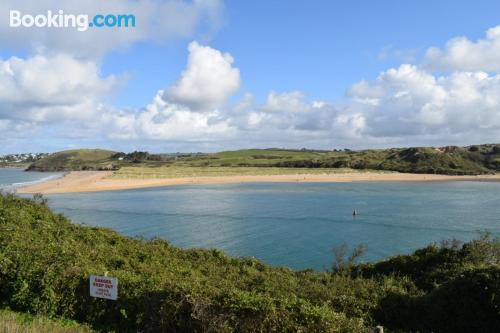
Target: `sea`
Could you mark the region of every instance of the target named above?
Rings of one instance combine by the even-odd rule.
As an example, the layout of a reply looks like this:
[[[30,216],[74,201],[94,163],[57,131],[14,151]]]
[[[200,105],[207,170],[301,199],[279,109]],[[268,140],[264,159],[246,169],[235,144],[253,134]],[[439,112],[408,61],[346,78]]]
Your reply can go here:
[[[7,192],[14,192],[18,188],[24,186],[32,185],[38,183],[62,177],[65,173],[57,172],[27,172],[20,168],[0,168],[0,190]]]
[[[476,237],[482,232],[489,232],[494,236],[500,236],[500,182],[452,181],[447,182],[284,183],[259,183],[208,185],[188,185],[103,192],[48,195],[50,208],[70,218],[74,223],[110,228],[125,235],[149,239],[160,237],[181,248],[218,248],[233,256],[254,257],[274,266],[286,266],[298,270],[312,268],[318,270],[329,270],[334,260],[333,249],[344,244],[351,249],[362,244],[367,248],[360,261],[376,261],[400,254],[406,254],[426,245],[452,239],[467,241]],[[55,174],[28,172],[12,169],[0,169],[0,183],[4,186],[17,186],[59,176]]]

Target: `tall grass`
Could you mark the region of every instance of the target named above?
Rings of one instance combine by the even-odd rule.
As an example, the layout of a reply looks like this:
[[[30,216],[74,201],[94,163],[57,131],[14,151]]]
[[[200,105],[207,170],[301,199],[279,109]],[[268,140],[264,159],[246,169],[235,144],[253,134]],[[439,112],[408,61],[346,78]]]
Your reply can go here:
[[[236,176],[249,176],[272,175],[304,175],[308,174],[319,175],[327,175],[349,173],[357,173],[366,172],[369,170],[358,170],[346,168],[340,168],[336,169],[330,168],[289,168],[267,167],[198,167],[180,166],[158,167],[154,168],[150,167],[136,166],[138,167],[123,167],[119,170],[113,173],[110,177],[120,179],[132,179],[137,178],[141,179],[158,178],[175,178],[198,177]]]
[[[0,310],[0,332],[5,333],[90,333],[91,331],[89,327],[67,320],[54,320],[41,316],[35,316],[24,313],[19,313],[3,309],[5,310]]]

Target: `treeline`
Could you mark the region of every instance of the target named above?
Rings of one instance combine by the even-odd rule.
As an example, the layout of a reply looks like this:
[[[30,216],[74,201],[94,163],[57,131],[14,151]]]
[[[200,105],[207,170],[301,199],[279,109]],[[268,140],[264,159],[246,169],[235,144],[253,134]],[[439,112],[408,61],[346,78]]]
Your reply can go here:
[[[31,200],[3,194],[0,198],[0,305],[15,310],[86,323],[98,331],[145,332],[366,332],[381,324],[390,331],[423,332],[494,332],[500,327],[500,242],[487,236],[462,245],[455,242],[429,246],[409,255],[402,255],[377,263],[356,265],[340,256],[330,272],[300,271],[269,266],[251,258],[232,258],[217,250],[183,250],[157,239],[149,241],[124,237],[110,230],[73,224],[62,215],[51,212],[40,195]],[[119,278],[119,300],[111,301],[89,297],[89,275],[105,273]]]
[[[153,154],[146,151],[135,151],[131,153],[118,152],[112,155],[110,159],[121,160],[135,163],[139,163],[149,161],[166,162],[170,162],[175,161],[179,159],[202,159],[209,158],[207,154],[199,153],[185,153],[157,154]]]
[[[146,161],[165,161],[171,159],[171,157],[165,155],[157,154],[150,154],[149,152],[143,151],[135,151],[131,153],[126,153],[120,152],[116,153],[111,156],[112,159],[116,159],[120,160],[129,161],[134,163],[138,163]]]

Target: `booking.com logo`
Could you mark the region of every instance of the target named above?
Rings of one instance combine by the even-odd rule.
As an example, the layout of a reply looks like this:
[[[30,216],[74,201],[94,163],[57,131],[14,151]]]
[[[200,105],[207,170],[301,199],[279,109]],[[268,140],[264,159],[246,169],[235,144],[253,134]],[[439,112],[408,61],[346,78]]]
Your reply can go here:
[[[74,28],[81,32],[87,31],[90,28],[126,28],[135,27],[136,23],[135,15],[127,14],[121,14],[117,15],[113,14],[109,14],[105,15],[101,14],[97,14],[90,18],[90,16],[86,14],[81,14],[77,15],[71,14],[65,14],[63,10],[55,12],[48,10],[46,14],[40,14],[36,15],[24,14],[17,10],[10,10],[10,27],[17,28],[22,27],[29,28],[33,27],[42,28]]]

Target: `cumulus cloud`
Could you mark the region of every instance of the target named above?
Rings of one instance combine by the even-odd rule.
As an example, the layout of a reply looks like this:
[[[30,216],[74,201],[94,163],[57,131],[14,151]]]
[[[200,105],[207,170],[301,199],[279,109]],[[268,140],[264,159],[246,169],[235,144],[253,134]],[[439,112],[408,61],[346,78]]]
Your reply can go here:
[[[366,128],[364,132],[367,136],[391,138],[402,138],[410,136],[420,136],[423,142],[426,136],[439,137],[445,142],[447,135],[462,135],[465,142],[467,133],[474,133],[476,138],[497,139],[500,128],[500,75],[492,76],[484,72],[455,72],[448,76],[436,76],[416,66],[408,65],[402,65],[398,68],[390,69],[380,74],[378,78],[371,82],[363,81],[355,85],[348,91],[354,102],[349,108],[362,113],[365,118]]]
[[[208,108],[202,112],[191,109],[188,105],[175,103],[166,99],[164,91],[159,91],[149,105],[142,109],[125,111],[116,110],[105,113],[100,123],[103,124],[112,138],[130,140],[143,139],[157,141],[204,143],[211,142],[222,148],[226,143],[243,147],[251,145],[264,147],[270,144],[282,145],[285,137],[288,143],[301,144],[306,139],[324,143],[330,140],[331,131],[338,125],[336,137],[349,138],[356,132],[359,125],[353,117],[345,116],[337,121],[337,110],[330,104],[323,102],[308,102],[304,95],[300,93],[300,104],[304,108],[291,110],[281,107],[279,111],[270,109],[267,103],[260,105],[256,104],[251,95],[246,95],[242,101],[233,106],[220,109]],[[278,98],[299,94],[298,92],[286,92],[279,94],[272,92],[268,95]],[[290,106],[284,102],[283,107]]]
[[[437,75],[427,66],[406,64],[386,70],[373,80],[363,80],[352,85],[347,92],[348,100],[342,104],[334,104],[324,101],[310,101],[302,91],[275,92],[271,90],[263,103],[259,105],[251,94],[246,94],[242,100],[233,106],[225,104],[229,96],[239,89],[240,83],[239,71],[233,67],[233,59],[230,55],[194,42],[189,45],[190,54],[187,66],[174,85],[158,93],[151,104],[142,110],[117,116],[113,124],[122,124],[119,133],[131,133],[124,137],[145,138],[152,140],[177,140],[185,142],[218,142],[222,148],[227,148],[223,142],[230,142],[232,146],[315,146],[325,148],[343,146],[359,147],[393,145],[443,144],[498,141],[500,130],[500,75],[488,73],[489,65],[474,71],[456,70],[446,75]],[[494,34],[490,30],[490,40]]]
[[[367,142],[415,144],[447,144],[451,143],[464,144],[475,142],[495,142],[500,140],[500,75],[496,74],[500,69],[500,25],[487,30],[485,38],[473,42],[465,37],[453,38],[447,42],[444,48],[433,47],[428,49],[420,65],[403,64],[397,68],[391,68],[383,72],[375,80],[363,80],[352,85],[347,93],[351,100],[343,112],[357,113],[363,118],[364,128],[360,133],[366,138]]]
[[[484,39],[480,39],[474,42],[465,37],[460,37],[454,38],[447,42],[443,49],[435,47],[429,48],[426,53],[424,61],[425,66],[433,70],[471,71],[477,71],[498,72],[500,68],[500,25],[487,30],[486,35]]]
[[[4,60],[0,60],[0,118],[39,122],[69,119],[87,119],[95,114],[98,105],[101,99],[110,92],[117,83],[116,77],[109,76],[103,79],[100,75],[98,66],[95,62],[78,60],[68,55],[60,54],[52,57],[39,55],[25,59],[14,57]]]
[[[221,117],[220,111],[215,110],[204,112],[197,112],[184,105],[176,104],[165,100],[163,91],[159,91],[154,98],[152,102],[143,109],[138,111],[124,112],[112,112],[104,114],[102,119],[112,138],[130,139],[165,140],[195,142],[203,142],[208,141],[221,140],[232,137],[235,133],[235,128],[230,126],[228,118]]]
[[[188,46],[189,54],[187,67],[182,73],[180,77],[175,84],[168,89],[164,97],[177,103],[188,105],[194,109],[201,110],[205,110],[219,107],[226,101],[229,96],[239,89],[240,85],[240,71],[232,66],[234,61],[230,54],[221,52],[208,46],[202,46],[195,41]]]
[[[308,111],[311,106],[305,101],[305,97],[303,93],[299,91],[286,92],[279,94],[272,90],[268,95],[264,108],[265,110],[273,112],[273,111],[277,112],[281,111],[290,112],[301,112]]]
[[[128,112],[114,110],[103,115],[103,122],[111,126],[110,135],[114,138],[141,138],[151,140],[168,140],[192,142],[222,140],[235,136],[236,128],[232,123],[229,110],[219,110],[220,106],[224,105],[226,101],[240,86],[240,70],[232,66],[233,60],[231,55],[207,46],[203,46],[194,40],[188,47],[189,53],[187,66],[176,82],[165,90],[158,91],[151,103],[142,109]]]
[[[240,147],[266,147],[275,146],[333,148],[338,147],[366,147],[398,145],[436,145],[496,142],[500,140],[500,75],[495,73],[494,61],[459,61],[454,46],[455,38],[437,55],[430,50],[421,65],[404,64],[398,67],[388,69],[373,79],[358,81],[347,90],[347,98],[342,104],[311,100],[300,90],[279,92],[271,90],[262,103],[257,102],[253,95],[247,92],[242,99],[232,105],[228,101],[241,87],[240,73],[231,55],[195,42],[190,43],[187,66],[171,86],[158,91],[148,105],[137,109],[117,109],[105,103],[104,98],[117,83],[116,77],[102,77],[95,62],[79,60],[67,55],[47,56],[40,55],[25,59],[12,58],[0,61],[0,128],[29,126],[50,121],[55,125],[59,119],[80,119],[79,123],[60,133],[69,133],[75,137],[100,137],[105,142],[125,142],[125,147],[148,147],[168,144],[169,149],[228,149]],[[496,31],[489,29],[487,39],[470,44],[475,48],[481,43],[481,52],[488,59],[487,55],[496,53]],[[92,113],[92,118],[81,117]]]
[[[2,127],[18,128],[22,125],[53,127],[56,132],[69,138],[82,138],[88,136],[125,140],[166,140],[192,142],[207,142],[235,137],[236,129],[226,113],[217,109],[239,86],[239,70],[232,67],[232,57],[212,48],[194,42],[189,45],[190,54],[187,67],[173,86],[168,88],[168,93],[163,90],[158,91],[151,102],[145,108],[126,110],[117,109],[105,103],[106,97],[120,82],[115,76],[102,77],[98,66],[94,61],[77,59],[69,55],[61,54],[52,56],[38,55],[24,59],[14,57],[0,61],[0,118]],[[58,124],[66,122],[66,126],[58,128]]]
[[[257,126],[265,123],[265,126],[271,126],[277,129],[284,129],[300,131],[314,131],[329,130],[333,123],[333,117],[337,115],[337,111],[333,105],[323,101],[309,101],[303,92],[299,91],[294,91],[278,93],[272,90],[267,96],[266,102],[261,106],[256,106],[248,120],[248,124],[255,128]]]
[[[5,14],[0,17],[0,34],[3,47],[17,48],[30,51],[42,49],[46,52],[62,52],[85,57],[98,58],[108,51],[126,47],[136,42],[149,40],[164,41],[179,38],[191,38],[196,32],[198,27],[204,26],[208,32],[217,30],[221,23],[221,13],[223,6],[221,0],[195,0],[191,1],[177,0],[88,0],[84,1],[58,0],[32,1],[4,0],[0,2],[0,12]],[[89,29],[83,33],[71,28],[9,28],[9,12],[14,9],[29,15],[46,14],[48,10],[55,12],[62,10],[67,14],[87,14],[91,17],[97,14],[131,14],[136,16],[136,27],[125,29]]]

